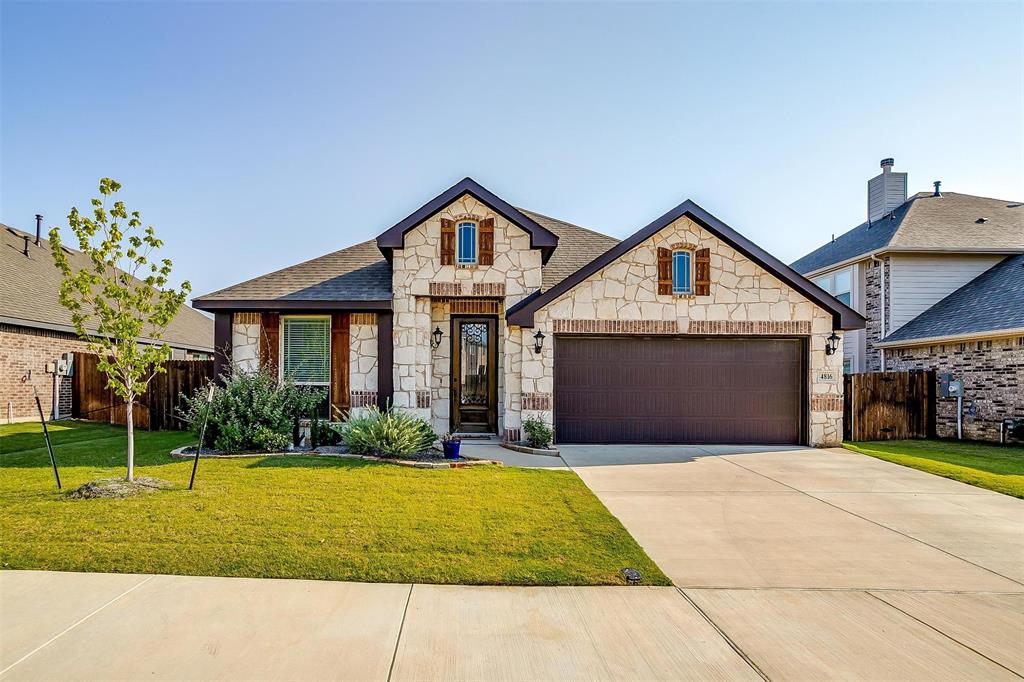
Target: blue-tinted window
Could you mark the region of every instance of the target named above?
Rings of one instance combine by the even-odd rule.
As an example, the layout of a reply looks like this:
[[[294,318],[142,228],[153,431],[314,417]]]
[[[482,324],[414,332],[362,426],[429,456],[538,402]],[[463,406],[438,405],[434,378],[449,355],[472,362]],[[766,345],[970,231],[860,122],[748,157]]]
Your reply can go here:
[[[691,266],[692,254],[688,251],[674,251],[672,258],[672,290],[674,294],[688,294],[692,293],[692,281]]]
[[[457,233],[457,262],[461,265],[467,265],[476,264],[477,260],[477,254],[476,241],[477,227],[475,223],[471,222],[462,222],[458,224]]]

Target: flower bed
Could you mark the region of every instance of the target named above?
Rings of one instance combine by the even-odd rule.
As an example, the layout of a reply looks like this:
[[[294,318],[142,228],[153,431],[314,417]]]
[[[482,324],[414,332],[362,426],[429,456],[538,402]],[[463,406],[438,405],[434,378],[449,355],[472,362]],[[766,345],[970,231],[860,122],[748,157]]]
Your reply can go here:
[[[315,449],[279,451],[222,452],[203,447],[199,458],[220,458],[225,459],[299,456],[322,457],[336,457],[365,460],[392,464],[408,467],[430,469],[462,468],[483,465],[502,466],[500,461],[460,456],[457,460],[444,459],[437,451],[423,451],[409,459],[400,459],[350,453],[344,446],[323,446]],[[177,458],[189,459],[195,456],[195,446],[184,446],[171,451],[170,456]]]

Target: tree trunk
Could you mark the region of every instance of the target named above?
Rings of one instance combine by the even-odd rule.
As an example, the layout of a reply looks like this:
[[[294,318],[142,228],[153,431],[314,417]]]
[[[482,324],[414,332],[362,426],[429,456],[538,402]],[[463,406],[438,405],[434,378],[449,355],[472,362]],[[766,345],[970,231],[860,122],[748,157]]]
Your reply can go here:
[[[134,481],[134,426],[133,421],[134,403],[134,399],[130,398],[126,402],[127,447],[127,481]]]

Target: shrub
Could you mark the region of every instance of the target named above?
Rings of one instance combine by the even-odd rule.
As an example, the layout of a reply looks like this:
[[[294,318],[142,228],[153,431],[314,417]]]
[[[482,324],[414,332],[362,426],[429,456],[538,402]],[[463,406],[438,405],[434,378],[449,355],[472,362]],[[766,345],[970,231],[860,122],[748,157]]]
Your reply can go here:
[[[348,415],[346,420],[340,427],[341,438],[352,453],[365,454],[394,458],[408,457],[428,448],[438,438],[429,424],[423,419],[402,411],[391,409],[384,413],[375,407],[358,416]]]
[[[224,377],[225,385],[214,392],[212,401],[207,403],[207,388],[198,389],[193,396],[185,398],[181,414],[197,436],[209,411],[203,445],[227,452],[251,450],[280,450],[285,448],[297,427],[298,419],[308,413],[309,405],[319,403],[323,398],[323,392],[316,388],[297,386],[291,383],[279,384],[274,374],[265,370],[254,372],[235,371]]]
[[[553,439],[553,430],[540,419],[536,417],[530,417],[524,421],[523,428],[527,441],[531,447],[538,448],[545,448],[549,446]]]

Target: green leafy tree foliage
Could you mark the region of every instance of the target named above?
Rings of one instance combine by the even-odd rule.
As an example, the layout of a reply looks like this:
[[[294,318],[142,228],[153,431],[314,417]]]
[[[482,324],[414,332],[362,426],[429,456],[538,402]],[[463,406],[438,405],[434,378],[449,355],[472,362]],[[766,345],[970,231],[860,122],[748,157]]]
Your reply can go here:
[[[172,356],[170,347],[160,341],[166,328],[187,298],[192,286],[186,280],[177,291],[168,285],[172,262],[168,259],[157,260],[154,253],[164,245],[150,225],[143,230],[139,211],[128,212],[124,202],[112,199],[122,186],[112,179],[102,178],[99,188],[102,198],[92,198],[92,218],[82,214],[74,206],[68,218],[70,230],[78,240],[78,248],[89,258],[91,266],[75,271],[62,246],[59,232],[55,227],[49,234],[54,262],[64,275],[59,294],[60,303],[70,311],[77,334],[90,343],[90,349],[99,355],[98,368],[107,375],[108,387],[126,402],[128,446],[127,480],[134,479],[134,440],[133,407],[155,374],[165,371],[162,364]],[[108,211],[108,201],[114,202]]]

